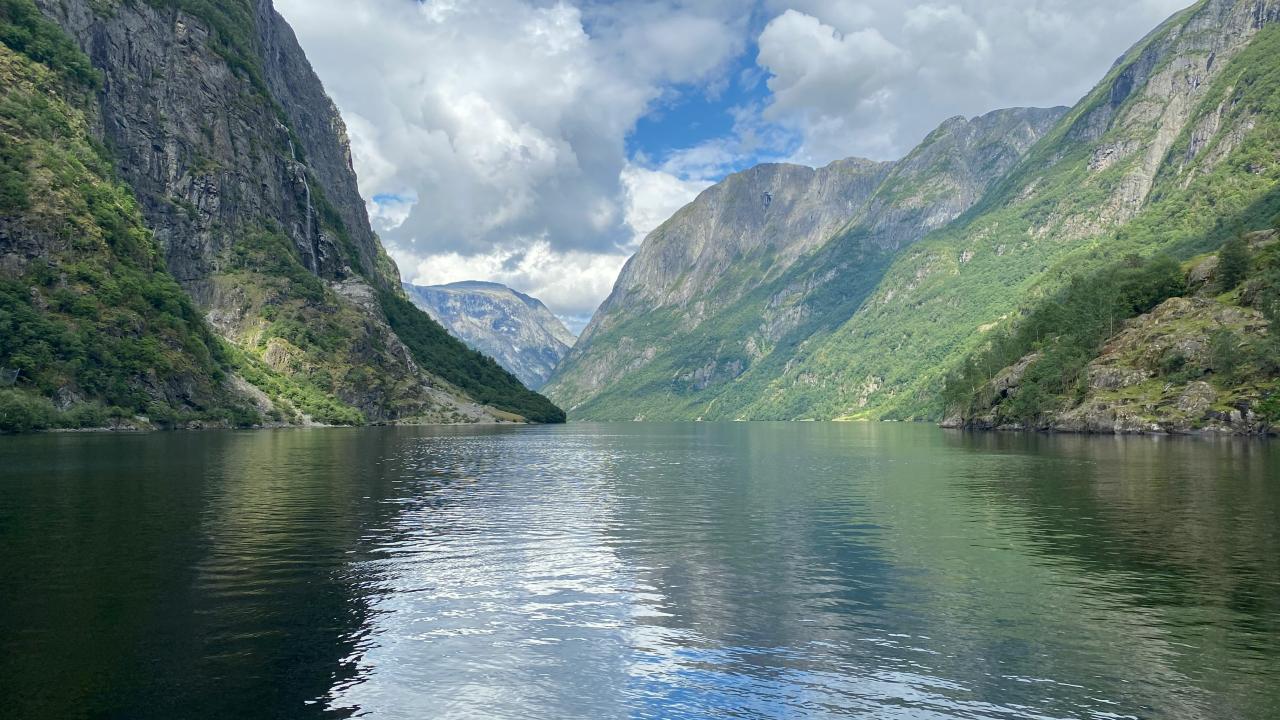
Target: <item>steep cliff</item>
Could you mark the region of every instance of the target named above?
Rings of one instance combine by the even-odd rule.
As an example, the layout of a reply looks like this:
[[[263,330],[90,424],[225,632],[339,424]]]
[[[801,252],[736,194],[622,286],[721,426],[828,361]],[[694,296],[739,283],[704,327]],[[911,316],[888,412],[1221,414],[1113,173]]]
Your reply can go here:
[[[482,282],[461,282],[440,286],[416,286],[406,283],[403,288],[410,300],[468,346],[493,358],[530,388],[537,390],[543,386],[557,365],[576,340],[563,323],[540,301],[499,284]]]
[[[51,426],[76,427],[122,423],[144,411],[159,421],[237,422],[255,415],[250,403],[238,397],[228,381],[232,362],[178,284],[165,272],[160,253],[128,188],[116,180],[108,155],[89,131],[94,122],[92,98],[100,79],[77,48],[31,6],[7,1],[0,4],[0,389],[0,431],[28,430]]]
[[[583,419],[735,419],[789,366],[795,354],[849,318],[878,281],[894,254],[962,214],[1060,118],[1063,110],[1017,109],[996,112],[971,120],[955,118],[942,125],[908,156],[895,164],[848,159],[819,170],[768,164],[737,175],[710,189],[652,234],[623,271],[613,292],[546,388],[549,395]],[[792,411],[781,409],[754,415],[771,418]]]
[[[1214,248],[1243,230],[1262,228],[1279,209],[1280,149],[1277,66],[1280,61],[1280,38],[1273,23],[1280,17],[1280,3],[1273,0],[1205,0],[1171,18],[1118,61],[1106,78],[1061,121],[971,212],[903,253],[862,308],[832,336],[803,354],[764,394],[793,398],[814,417],[937,419],[944,413],[940,396],[944,377],[968,356],[1021,318],[1023,308],[1056,291],[1074,276],[1129,255],[1165,252],[1179,259]],[[757,415],[766,401],[745,411]]]
[[[456,341],[403,298],[396,270],[371,230],[357,188],[343,123],[289,29],[267,0],[147,0],[40,0],[36,4],[88,57],[97,91],[78,100],[89,142],[99,144],[134,198],[167,269],[228,346],[243,399],[281,421],[377,422],[410,420],[465,421],[524,418],[539,420],[560,418],[559,411],[488,360]],[[66,59],[35,58],[57,72]],[[31,0],[5,0],[6,8],[30,8]]]

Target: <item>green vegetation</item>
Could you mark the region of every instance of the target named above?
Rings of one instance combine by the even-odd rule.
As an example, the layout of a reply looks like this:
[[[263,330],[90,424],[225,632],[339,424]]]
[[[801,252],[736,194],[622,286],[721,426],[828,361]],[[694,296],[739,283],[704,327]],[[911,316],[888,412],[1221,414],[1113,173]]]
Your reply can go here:
[[[0,0],[0,210],[7,225],[2,250],[8,261],[0,275],[0,368],[20,370],[18,386],[3,391],[0,431],[125,424],[175,426],[197,422],[244,426],[264,422],[347,424],[412,416],[434,419],[433,401],[421,393],[423,378],[405,376],[405,365],[393,356],[376,310],[370,313],[304,265],[297,248],[272,218],[246,218],[234,228],[220,228],[232,240],[210,280],[227,314],[227,342],[216,337],[177,282],[165,270],[161,251],[145,225],[132,191],[116,179],[112,160],[90,133],[99,76],[73,42],[29,0]],[[427,316],[382,300],[413,339],[414,352],[428,372],[438,372],[477,400],[535,420],[564,420],[556,408],[450,338],[442,342],[422,330]],[[185,11],[209,25],[211,48],[248,81],[246,112],[267,112],[288,127],[289,123],[266,87],[258,48],[256,9],[249,0],[142,0],[152,6]],[[341,257],[325,276],[336,283],[351,269],[377,287],[399,288],[394,266],[381,250],[367,262],[335,209],[315,183],[310,190],[316,224],[337,243]],[[264,419],[242,394],[257,396],[240,379],[262,391],[273,407]],[[103,0],[92,7],[101,16],[124,11],[136,0]],[[196,208],[176,199],[173,204],[195,218]]]
[[[1235,332],[1228,328],[1222,328],[1211,334],[1209,344],[1210,360],[1213,372],[1224,384],[1235,384],[1241,381],[1248,357],[1243,347],[1242,338]]]
[[[1060,290],[1036,305],[1015,327],[1003,331],[991,340],[989,347],[961,364],[947,379],[942,396],[947,408],[968,417],[991,407],[997,399],[990,396],[992,377],[1032,353],[1040,354],[1023,375],[1017,394],[1001,407],[1002,420],[1030,424],[1047,412],[1059,410],[1064,398],[1080,398],[1087,389],[1082,371],[1126,319],[1148,312],[1162,302],[1185,292],[1184,276],[1180,265],[1164,255],[1145,260],[1133,255],[1121,263],[1092,274],[1073,278]],[[1166,362],[1170,371],[1181,371],[1187,359],[1169,358]]]
[[[572,410],[574,416],[602,420],[677,420],[681,419],[736,420],[744,408],[760,402],[773,378],[781,374],[789,361],[808,344],[817,343],[834,331],[865,300],[891,259],[891,252],[875,250],[866,243],[865,231],[851,230],[797,263],[780,277],[762,284],[673,343],[673,329],[683,324],[679,309],[670,308],[644,313],[591,339],[594,346],[614,348],[628,356],[639,356],[654,347],[657,356],[643,366],[611,379],[607,388]],[[740,259],[706,296],[724,297],[767,273],[769,257]],[[752,416],[758,419],[806,419],[808,398],[800,395],[770,396],[776,404]],[[843,282],[824,282],[819,280],[836,266],[859,268]],[[770,335],[761,331],[771,318],[795,317]],[[812,287],[803,299],[803,308],[793,305],[796,287]]]
[[[228,357],[176,282],[164,271],[158,247],[144,226],[132,193],[113,178],[110,162],[89,136],[85,114],[70,103],[83,96],[76,88],[60,86],[53,72],[30,57],[66,58],[42,52],[23,57],[0,45],[0,145],[3,149],[2,203],[17,237],[39,244],[39,252],[6,247],[18,264],[0,277],[0,366],[20,371],[18,386],[5,392],[3,431],[102,425],[113,419],[144,415],[161,425],[200,420],[252,424],[260,420],[224,391]],[[11,16],[2,26],[7,37],[14,35]],[[40,47],[66,48],[47,39]],[[59,398],[60,411],[49,398]]]
[[[1268,226],[1280,208],[1280,45],[1280,27],[1269,25],[1224,66],[1169,151],[1145,200],[1132,206],[1138,213],[1129,220],[1115,209],[1141,167],[1142,151],[1099,163],[1099,149],[1150,145],[1156,141],[1157,125],[1146,122],[1120,122],[1140,98],[1148,114],[1158,100],[1141,92],[1112,93],[1118,79],[1130,76],[1139,57],[1165,42],[1194,42],[1194,36],[1157,32],[1123,61],[1102,84],[1029,154],[1026,160],[967,215],[901,254],[866,304],[841,328],[803,353],[745,414],[754,417],[776,397],[802,393],[813,399],[811,416],[935,420],[942,416],[945,379],[966,359],[991,344],[990,334],[1018,321],[1018,315],[1080,277],[1103,271],[1131,254],[1167,255],[1180,260],[1217,248],[1246,230]],[[1211,113],[1218,130],[1196,154],[1190,151],[1193,133]],[[1099,138],[1095,123],[1109,119],[1110,124]]]
[[[44,65],[68,80],[95,88],[101,81],[99,74],[94,70],[89,60],[62,31],[56,24],[46,19],[31,0],[0,0],[0,43],[36,62]]]
[[[857,180],[863,199],[844,208],[826,206],[825,212],[847,213],[845,224],[820,246],[793,260],[785,239],[739,255],[726,268],[704,273],[698,269],[671,282],[673,298],[647,296],[660,288],[636,288],[640,300],[623,297],[602,315],[595,331],[559,369],[546,390],[578,418],[614,420],[641,418],[651,420],[804,419],[824,417],[819,409],[831,394],[806,374],[784,389],[773,383],[815,348],[830,340],[871,294],[900,246],[909,244],[955,205],[957,195],[967,198],[1000,175],[1022,155],[1029,125],[1037,134],[1049,129],[1061,110],[1002,111],[972,123],[946,123],[893,167],[854,161],[834,166],[843,181]],[[660,231],[637,262],[662,272],[689,228],[686,217],[674,220],[677,235]],[[731,178],[716,193],[723,196],[714,211],[749,218],[760,201],[755,188],[747,189]],[[767,219],[766,231],[782,236],[790,232],[794,219]],[[822,198],[806,197],[802,202],[825,206]],[[860,395],[866,386],[859,381],[853,392]]]
[[[1254,258],[1244,237],[1223,245],[1217,268],[1222,271],[1221,254],[1235,252],[1248,272],[1225,284],[1219,278],[1209,287],[1183,288],[1181,268],[1167,259],[1144,261],[1133,258],[1083,279],[1077,279],[1029,309],[1015,326],[1001,333],[984,349],[971,356],[948,376],[944,396],[949,411],[968,421],[982,417],[998,425],[1039,426],[1050,414],[1076,407],[1090,395],[1103,393],[1089,387],[1081,371],[1100,356],[1104,344],[1113,340],[1120,326],[1173,297],[1188,297],[1182,311],[1168,314],[1145,325],[1173,340],[1171,349],[1153,361],[1139,356],[1124,360],[1134,371],[1151,371],[1159,381],[1154,387],[1137,386],[1133,389],[1148,407],[1161,404],[1163,398],[1176,396],[1192,381],[1211,380],[1223,397],[1232,397],[1237,405],[1254,405],[1262,417],[1280,421],[1280,385],[1279,326],[1280,272],[1280,243],[1272,236]],[[998,395],[994,380],[1023,358],[1030,362],[1009,397]],[[1251,311],[1260,312],[1270,326],[1266,334],[1242,331]],[[1228,285],[1240,291],[1210,299],[1204,293]],[[1178,348],[1202,345],[1205,349],[1198,362]]]
[[[383,289],[379,295],[381,305],[392,328],[409,349],[419,364],[465,392],[478,402],[519,415],[533,422],[560,423],[566,421],[565,413],[545,398],[525,388],[519,381],[490,358],[467,347],[404,297]]]
[[[1216,273],[1220,292],[1226,293],[1236,289],[1248,273],[1250,265],[1250,258],[1247,245],[1243,238],[1237,237],[1226,242],[1219,254],[1219,262]]]
[[[213,32],[213,42],[211,46],[228,64],[233,70],[243,73],[264,96],[267,92],[255,37],[256,25],[253,6],[249,0],[144,0],[157,8],[176,9],[205,21]]]

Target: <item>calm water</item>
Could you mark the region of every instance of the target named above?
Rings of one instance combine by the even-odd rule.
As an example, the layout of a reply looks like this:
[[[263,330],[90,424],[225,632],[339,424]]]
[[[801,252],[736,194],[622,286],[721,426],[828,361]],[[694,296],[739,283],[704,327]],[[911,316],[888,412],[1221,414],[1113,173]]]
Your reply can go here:
[[[847,718],[1195,718],[1268,720],[1280,717],[1280,443],[949,434],[926,426],[809,425],[631,425],[492,430],[392,429],[0,438],[0,712],[5,718]]]

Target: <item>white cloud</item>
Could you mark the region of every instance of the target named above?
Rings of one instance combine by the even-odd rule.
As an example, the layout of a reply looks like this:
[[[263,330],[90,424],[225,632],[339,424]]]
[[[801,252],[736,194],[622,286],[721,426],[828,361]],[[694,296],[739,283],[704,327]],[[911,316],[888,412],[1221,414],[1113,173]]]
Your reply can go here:
[[[999,107],[1074,104],[1105,72],[1113,60],[1158,23],[1188,4],[1189,0],[1144,0],[1120,4],[1107,0],[957,0],[933,2],[814,0],[765,0],[772,19],[759,37],[759,64],[769,72],[773,100],[765,116],[791,129],[802,139],[793,159],[817,165],[854,154],[886,160],[899,157],[942,121],[957,114],[976,115]]]
[[[749,28],[736,0],[649,0],[619,4],[534,0],[276,0],[280,10],[294,26],[312,62],[347,119],[360,185],[374,224],[408,276],[511,281],[518,289],[538,295],[559,313],[589,313],[607,294],[613,278],[602,282],[600,273],[615,272],[638,232],[658,214],[688,201],[704,185],[657,173],[639,174],[626,155],[626,138],[651,105],[682,87],[707,88],[722,82],[730,61],[746,49]],[[517,255],[524,258],[520,273],[499,272]]]
[[[622,174],[627,165],[625,140],[639,118],[676,83],[713,83],[746,45],[746,25],[719,6],[703,13],[705,3],[657,1],[600,6],[530,0],[486,0],[479,2],[384,0],[279,0],[281,11],[293,22],[319,73],[349,120],[362,194],[418,198],[402,222],[399,205],[381,227],[389,245],[434,252],[484,253],[520,237],[550,237],[558,249],[607,252],[629,241]]]
[[[685,180],[672,173],[630,165],[623,171],[622,180],[627,198],[626,221],[632,232],[633,241],[630,250],[638,249],[640,243],[646,236],[669,218],[699,193],[712,184],[710,180]]]
[[[839,155],[847,155],[852,131],[858,127],[872,127],[887,122],[896,96],[896,88],[912,68],[906,52],[888,40],[874,27],[843,33],[811,16],[790,9],[768,24],[759,39],[759,63],[771,73],[768,85],[774,99],[764,114],[769,119],[800,126],[806,142],[803,152],[813,153],[815,144]],[[879,147],[864,136],[859,142],[872,154],[881,155],[893,152],[893,147]]]
[[[472,279],[500,281],[540,297],[562,316],[586,315],[608,294],[614,275],[639,238],[725,173],[749,163],[783,157],[817,166],[847,155],[897,158],[945,118],[1008,106],[1070,104],[1084,94],[1121,52],[1188,0],[803,0],[277,0],[348,123],[357,170],[373,223],[408,277],[430,282]],[[769,96],[732,109],[733,131],[689,147],[672,147],[654,157],[628,156],[626,140],[642,116],[685,92],[715,97],[735,82],[742,88],[767,83]],[[745,71],[736,63],[746,52],[759,66]]]

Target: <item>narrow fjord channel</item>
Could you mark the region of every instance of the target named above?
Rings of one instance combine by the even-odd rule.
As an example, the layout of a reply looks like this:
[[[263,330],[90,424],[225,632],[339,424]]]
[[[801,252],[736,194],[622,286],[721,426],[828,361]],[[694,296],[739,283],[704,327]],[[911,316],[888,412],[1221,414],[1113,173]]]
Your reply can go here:
[[[0,448],[0,682],[8,718],[368,717],[373,718],[1275,718],[1280,710],[1280,481],[1280,448],[1268,442],[963,434],[896,425],[739,424],[731,425],[580,425],[518,429],[378,429],[139,435],[58,435],[5,439]]]

